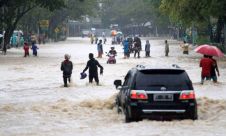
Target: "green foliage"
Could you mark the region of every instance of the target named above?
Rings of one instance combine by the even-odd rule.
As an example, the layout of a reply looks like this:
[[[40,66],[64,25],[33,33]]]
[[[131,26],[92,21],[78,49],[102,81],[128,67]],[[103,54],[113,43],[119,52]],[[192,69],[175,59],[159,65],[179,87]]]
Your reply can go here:
[[[122,3],[122,0],[107,0],[103,2],[104,4],[103,3],[103,8],[101,9],[100,14],[102,18],[102,20],[105,26],[109,26],[111,24],[116,23],[122,25],[128,24],[129,23],[131,18],[130,18],[127,16],[125,16],[129,13],[127,12],[129,11],[125,10],[130,8],[126,8],[125,5],[127,5],[128,7],[129,1],[130,0],[127,0],[123,1],[123,5]]]
[[[161,13],[158,7],[160,6],[161,0],[105,0],[104,2],[104,6],[102,12],[102,20],[106,27],[107,26],[114,23],[118,24],[123,27],[129,24],[137,25],[141,25],[146,23],[147,22],[151,22],[152,25],[161,28],[165,29],[168,27],[169,23],[169,18]]]
[[[65,7],[65,10],[70,18],[73,19],[77,19],[81,17],[82,15],[86,15],[95,16],[97,13],[98,4],[97,0],[85,0],[81,2],[82,1],[76,0],[68,0],[67,7],[66,9]]]
[[[161,11],[170,17],[172,21],[177,22],[182,22],[183,24],[188,26],[192,24],[193,23],[200,23],[207,22],[211,16],[219,18],[217,17],[221,16],[225,16],[226,8],[226,1],[224,0],[197,0],[199,1],[193,0],[162,0],[161,2],[160,9]]]
[[[66,0],[29,0],[30,2],[34,1],[34,3],[39,5],[41,7],[47,9],[51,11],[53,11],[57,9],[59,9],[65,7],[66,7]],[[21,1],[23,2],[24,0]]]
[[[51,35],[55,35],[55,33],[54,31],[56,27],[60,27],[64,25],[65,26],[67,19],[76,20],[76,19],[80,19],[82,16],[83,15],[95,15],[96,13],[95,8],[96,10],[97,5],[97,1],[95,0],[87,0],[83,1],[77,0],[67,0],[66,3],[66,5],[60,9],[50,12],[50,11],[44,8],[42,8],[38,7],[34,9],[26,15],[24,16],[20,22],[20,27],[24,29],[22,30],[37,32],[38,28],[38,24],[40,20],[49,20],[50,24],[49,28],[48,30],[50,35],[49,35],[51,38]]]
[[[49,20],[49,19],[53,14],[53,12],[49,12],[49,10],[44,8],[38,7],[34,8],[34,9],[30,11],[22,17],[17,26],[17,29],[19,29],[30,32],[34,31],[33,32],[37,31],[40,19],[41,20]]]
[[[199,36],[197,40],[197,43],[195,43],[199,45],[206,44],[210,44],[211,43],[208,36]]]
[[[40,20],[44,19],[46,20],[50,20],[50,25],[49,30],[50,33],[54,33],[53,30],[57,27],[61,25],[67,18],[72,18],[72,19],[81,17],[81,15],[94,14],[95,14],[94,7],[96,8],[97,6],[97,0],[43,0],[0,0],[0,10],[1,8],[0,17],[0,23],[1,21],[0,29],[4,28],[5,32],[4,39],[4,48],[10,42],[10,38],[17,26],[31,32],[31,28],[36,29]],[[52,10],[52,13],[48,12]]]
[[[202,32],[198,34],[201,34],[202,36],[206,34],[209,35],[207,39],[211,39],[211,41],[218,42],[220,42],[221,32],[224,28],[224,24],[226,24],[226,1],[224,0],[172,0],[161,0],[160,10],[165,14],[169,16],[172,22],[177,23],[181,23],[185,27],[189,27],[193,25],[201,31]],[[201,43],[206,42],[208,42],[201,38],[197,41]],[[214,24],[216,26],[215,31],[213,28]],[[218,21],[213,21],[216,20]]]
[[[50,20],[51,25],[50,29],[53,30],[59,25],[63,23],[66,19],[70,18],[71,19],[76,19],[81,17],[81,15],[94,14],[95,14],[94,8],[95,8],[97,4],[97,0],[43,0],[0,0],[0,7],[5,10],[4,11],[4,15],[2,11],[0,14],[1,17],[0,20],[2,23],[6,31],[6,45],[9,41],[9,39],[13,31],[17,26],[18,22],[20,21],[18,27],[22,28],[26,28],[25,27],[29,30],[33,29],[33,30],[37,29],[38,23],[41,20]]]
[[[9,43],[11,35],[17,26],[18,23],[21,18],[27,13],[33,9],[37,7],[42,7],[48,9],[52,11],[56,9],[58,9],[65,6],[65,0],[25,0],[6,0],[8,1],[3,0],[1,2],[0,0],[0,4],[2,11],[0,13],[2,25],[5,29],[4,46],[5,46]]]
[[[226,51],[225,46],[223,46],[220,44],[218,42],[216,46],[223,52],[226,53]]]
[[[219,48],[222,52],[226,53],[225,46],[221,46],[223,45],[220,43],[215,43],[211,42],[209,37],[207,36],[200,36],[197,40],[197,45],[207,44],[215,46]]]

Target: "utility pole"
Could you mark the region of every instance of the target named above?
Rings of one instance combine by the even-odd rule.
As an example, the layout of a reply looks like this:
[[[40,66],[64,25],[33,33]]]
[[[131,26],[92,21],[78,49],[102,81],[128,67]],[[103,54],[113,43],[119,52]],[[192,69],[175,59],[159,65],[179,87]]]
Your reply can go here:
[[[156,37],[160,36],[158,34],[158,28],[156,24],[155,31]]]

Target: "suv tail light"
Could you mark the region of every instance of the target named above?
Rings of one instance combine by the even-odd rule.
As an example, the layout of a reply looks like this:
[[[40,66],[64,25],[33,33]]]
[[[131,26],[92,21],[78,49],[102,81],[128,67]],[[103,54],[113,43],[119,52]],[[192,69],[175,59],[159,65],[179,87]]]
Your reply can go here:
[[[148,99],[148,95],[146,94],[145,90],[132,90],[130,96],[131,99],[136,99],[147,100]]]
[[[185,90],[187,91],[182,91],[180,95],[180,99],[182,100],[195,99],[195,95],[194,91],[190,91],[189,89],[189,91]]]

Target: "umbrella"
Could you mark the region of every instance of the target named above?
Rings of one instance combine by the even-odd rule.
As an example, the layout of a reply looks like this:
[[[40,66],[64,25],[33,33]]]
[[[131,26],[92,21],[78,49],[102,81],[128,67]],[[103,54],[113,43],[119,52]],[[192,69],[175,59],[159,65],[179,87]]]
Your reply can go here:
[[[118,30],[117,35],[122,35],[123,34],[120,30],[119,32]]]
[[[213,56],[222,57],[225,55],[221,52],[222,51],[215,46],[213,46],[205,44],[203,45],[201,45],[195,49],[195,52],[206,55]]]
[[[114,36],[118,33],[117,32],[116,30],[112,30],[111,33],[112,36]]]

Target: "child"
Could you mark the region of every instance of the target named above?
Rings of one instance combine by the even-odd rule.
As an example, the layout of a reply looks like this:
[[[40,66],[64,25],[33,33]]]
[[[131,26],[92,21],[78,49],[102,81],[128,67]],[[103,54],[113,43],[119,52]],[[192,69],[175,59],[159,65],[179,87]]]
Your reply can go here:
[[[32,47],[31,48],[33,51],[33,55],[36,56],[37,56],[37,49],[39,49],[35,43],[33,41],[32,43]]]
[[[24,57],[29,56],[29,47],[27,43],[24,43]]]

